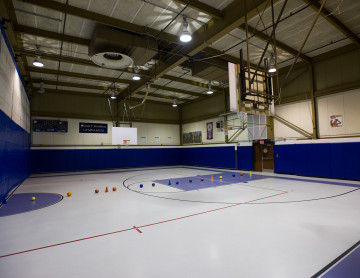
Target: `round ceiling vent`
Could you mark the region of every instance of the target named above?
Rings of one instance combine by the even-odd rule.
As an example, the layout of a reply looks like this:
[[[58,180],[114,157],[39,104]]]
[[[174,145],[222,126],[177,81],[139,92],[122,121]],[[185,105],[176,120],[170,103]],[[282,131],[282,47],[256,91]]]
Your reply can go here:
[[[111,69],[118,69],[130,67],[132,64],[133,66],[133,59],[128,56],[127,55],[115,52],[102,52],[94,55],[91,58],[92,61],[99,66]]]

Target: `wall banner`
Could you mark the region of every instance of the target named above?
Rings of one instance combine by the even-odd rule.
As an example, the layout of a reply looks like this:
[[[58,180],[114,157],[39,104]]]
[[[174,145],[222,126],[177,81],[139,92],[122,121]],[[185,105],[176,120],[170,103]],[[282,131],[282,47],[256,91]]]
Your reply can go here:
[[[330,118],[330,123],[331,127],[341,127],[343,124],[342,115],[331,115]]]
[[[207,140],[209,140],[213,139],[213,122],[208,122],[210,123],[206,123],[207,131]]]
[[[107,124],[99,123],[90,123],[80,122],[79,125],[79,133],[108,133],[108,126]]]

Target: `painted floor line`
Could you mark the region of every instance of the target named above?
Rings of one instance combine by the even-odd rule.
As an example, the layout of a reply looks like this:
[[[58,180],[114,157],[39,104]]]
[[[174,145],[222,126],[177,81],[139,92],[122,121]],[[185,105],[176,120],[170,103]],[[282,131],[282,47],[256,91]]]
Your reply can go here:
[[[233,207],[248,203],[254,202],[265,199],[275,197],[281,195],[286,194],[286,192],[276,194],[272,195],[263,197],[249,201],[239,204],[235,204],[219,208],[188,215],[162,221],[135,227],[130,228],[116,231],[97,235],[78,239],[59,243],[40,247],[32,249],[21,251],[0,256],[0,259],[12,256],[36,251],[49,248],[72,243],[78,242],[95,238],[102,237],[119,233],[137,229],[153,226],[179,220],[192,217],[209,213],[222,210]]]

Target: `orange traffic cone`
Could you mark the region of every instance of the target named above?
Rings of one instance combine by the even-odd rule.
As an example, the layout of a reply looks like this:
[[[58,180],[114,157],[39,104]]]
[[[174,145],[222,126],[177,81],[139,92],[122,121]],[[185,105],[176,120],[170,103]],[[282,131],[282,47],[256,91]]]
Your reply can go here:
[[[107,186],[105,192],[109,192],[108,188]]]

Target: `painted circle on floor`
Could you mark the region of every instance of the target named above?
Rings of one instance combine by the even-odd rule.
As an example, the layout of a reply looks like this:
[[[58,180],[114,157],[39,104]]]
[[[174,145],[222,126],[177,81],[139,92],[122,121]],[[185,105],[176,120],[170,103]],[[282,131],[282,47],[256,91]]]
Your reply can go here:
[[[139,181],[135,182],[134,179],[146,175],[144,174],[140,174],[128,178],[123,181],[123,186],[127,189],[136,193],[152,197],[163,199],[178,201],[190,202],[199,203],[208,203],[230,205],[248,204],[252,205],[271,204],[279,204],[292,203],[307,202],[316,201],[334,198],[349,194],[354,192],[360,190],[360,187],[355,185],[349,190],[340,192],[336,194],[330,195],[325,194],[321,196],[309,196],[309,198],[302,198],[304,196],[298,196],[301,198],[283,200],[284,201],[280,201],[265,200],[268,198],[273,197],[290,192],[286,191],[273,189],[280,192],[279,193],[248,201],[243,202],[239,201],[227,202],[216,200],[198,199],[190,198],[181,193],[187,193],[192,191],[184,191],[180,190],[176,192],[168,190],[153,191],[149,190],[141,190],[137,188]],[[150,189],[150,186],[146,186],[146,184],[150,184],[155,180],[147,180],[149,174],[145,174],[148,176],[140,180],[144,184],[144,188]],[[295,180],[302,181],[308,181],[303,179],[291,178],[275,177],[271,176],[271,178],[285,179],[291,181]],[[338,184],[345,185],[345,183],[326,181],[327,182],[319,181],[319,183]],[[237,185],[256,187],[249,184],[247,182]],[[262,177],[258,177],[254,179],[255,175],[253,173],[252,180],[255,180],[258,178],[264,178]],[[186,177],[187,180],[192,177]],[[197,177],[192,176],[193,179]],[[164,182],[163,185],[167,185]],[[206,197],[209,197],[208,193]],[[232,184],[235,185],[236,183]]]
[[[18,194],[14,194],[7,200],[7,204],[3,204],[0,210],[0,217],[8,216],[28,212],[44,208],[55,204],[59,202],[63,199],[63,195],[52,193],[20,193]],[[35,196],[35,200],[31,199]]]

